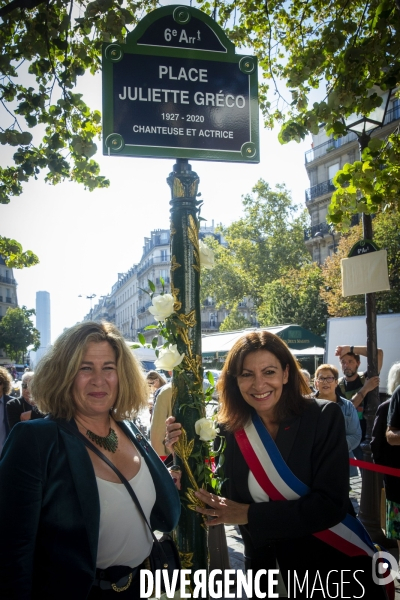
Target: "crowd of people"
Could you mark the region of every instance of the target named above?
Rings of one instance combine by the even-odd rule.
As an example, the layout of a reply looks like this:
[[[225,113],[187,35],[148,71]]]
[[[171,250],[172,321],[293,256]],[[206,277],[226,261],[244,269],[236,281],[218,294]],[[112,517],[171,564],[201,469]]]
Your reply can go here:
[[[10,377],[5,369],[0,368],[0,442],[3,446],[0,465],[0,598],[26,600],[38,598],[103,599],[122,592],[122,597],[140,599],[140,573],[154,543],[146,524],[122,483],[118,470],[132,487],[153,530],[170,533],[177,525],[180,513],[179,480],[175,466],[169,472],[163,460],[173,453],[183,427],[172,416],[172,383],[155,370],[145,374],[115,325],[84,322],[65,331],[33,372],[24,373],[20,399],[9,398]],[[360,356],[366,355],[366,347],[338,346],[336,352],[343,374],[332,364],[319,365],[313,379],[302,371],[286,344],[274,334],[261,330],[244,334],[230,350],[217,383],[219,403],[217,418],[220,435],[225,438],[223,490],[219,496],[202,487],[196,494],[199,501],[196,510],[203,515],[210,531],[210,547],[220,544],[224,524],[238,525],[243,540],[246,571],[278,570],[278,593],[281,598],[289,597],[294,570],[299,581],[320,579],[320,589],[314,589],[313,598],[327,598],[325,585],[334,572],[347,573],[344,597],[360,597],[366,600],[387,600],[387,589],[372,577],[372,558],[377,550],[356,515],[349,499],[349,456],[361,457],[366,431],[364,413],[371,391],[379,387],[379,379],[359,372]],[[391,398],[378,407],[371,446],[376,463],[398,467],[400,462],[400,362],[389,373]],[[400,541],[400,479],[386,476],[386,536]],[[140,410],[151,410],[149,440],[134,424]],[[260,591],[269,594],[268,574],[260,576]],[[379,370],[384,354],[378,350]],[[217,553],[210,552],[211,565]]]

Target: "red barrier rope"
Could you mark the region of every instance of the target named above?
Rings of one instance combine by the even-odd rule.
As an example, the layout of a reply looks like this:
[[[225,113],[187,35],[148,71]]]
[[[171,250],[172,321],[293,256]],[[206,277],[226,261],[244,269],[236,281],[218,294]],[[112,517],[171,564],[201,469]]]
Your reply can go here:
[[[396,468],[385,466],[356,459],[350,458],[349,463],[354,466],[364,469],[381,473],[397,477],[400,477],[400,468]]]

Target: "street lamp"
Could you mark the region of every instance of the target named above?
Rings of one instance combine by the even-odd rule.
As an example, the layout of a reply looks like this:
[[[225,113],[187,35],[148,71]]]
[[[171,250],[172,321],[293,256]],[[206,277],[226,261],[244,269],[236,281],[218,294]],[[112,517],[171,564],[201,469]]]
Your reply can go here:
[[[369,471],[362,471],[362,487],[359,517],[369,532],[373,539],[377,542],[384,537],[380,525],[380,492],[382,485],[382,475]],[[378,94],[382,99],[381,105],[373,110],[368,115],[352,114],[343,121],[347,130],[355,133],[358,138],[361,161],[363,149],[367,148],[373,132],[379,128],[383,127],[391,95],[391,90],[383,92],[378,86],[372,86],[369,95]],[[375,293],[365,293],[365,303],[367,338],[367,372],[369,378],[378,375],[377,340],[377,324],[376,301]],[[379,388],[368,393],[368,402],[365,408],[364,415],[366,422],[366,435],[362,447],[365,461],[372,462],[372,458],[370,445],[373,423],[376,411],[379,405]],[[373,236],[371,215],[362,213],[363,237],[366,240],[372,240]]]
[[[92,320],[92,301],[96,296],[96,294],[92,294],[90,295],[86,295],[86,299],[89,299],[90,301],[90,320]],[[82,295],[78,295],[78,297],[83,297]]]

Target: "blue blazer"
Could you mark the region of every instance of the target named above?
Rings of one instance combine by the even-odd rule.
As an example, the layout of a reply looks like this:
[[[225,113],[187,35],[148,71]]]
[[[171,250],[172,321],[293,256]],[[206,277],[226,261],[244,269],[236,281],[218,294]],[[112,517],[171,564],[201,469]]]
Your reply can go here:
[[[13,599],[24,600],[40,599],[83,600],[87,598],[95,576],[99,529],[100,509],[98,491],[93,466],[84,444],[71,433],[58,426],[57,422],[46,418],[17,424],[11,432],[4,447],[0,464],[0,599],[5,600]],[[179,495],[171,477],[160,459],[133,423],[125,421],[118,424],[136,446],[149,468],[156,490],[156,501],[152,511],[150,521],[152,528],[164,532],[172,531],[177,524],[180,513]],[[69,424],[76,427],[73,419]]]

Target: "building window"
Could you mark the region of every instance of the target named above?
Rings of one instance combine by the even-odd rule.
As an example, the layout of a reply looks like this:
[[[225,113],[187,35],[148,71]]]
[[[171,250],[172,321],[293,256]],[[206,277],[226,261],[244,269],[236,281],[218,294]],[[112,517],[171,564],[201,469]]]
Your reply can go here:
[[[167,262],[167,250],[161,250],[161,262]]]
[[[400,118],[400,100],[397,98],[396,97],[393,101],[393,118],[398,119]]]
[[[338,162],[328,167],[328,179],[331,180],[333,179],[340,167]]]

